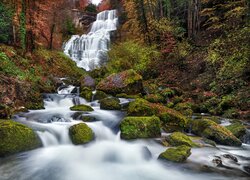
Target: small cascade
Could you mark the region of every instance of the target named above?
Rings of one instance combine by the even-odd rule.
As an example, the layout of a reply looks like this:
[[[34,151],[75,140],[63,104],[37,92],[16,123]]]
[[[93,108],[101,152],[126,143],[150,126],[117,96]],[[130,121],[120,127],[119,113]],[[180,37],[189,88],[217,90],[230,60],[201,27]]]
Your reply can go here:
[[[77,35],[73,35],[69,41],[65,43],[64,48],[64,53],[70,57],[70,58],[76,62],[78,67],[83,68],[88,71],[99,67],[107,61],[107,53],[109,49],[110,45],[110,37],[112,32],[117,30],[118,23],[118,19],[116,10],[109,10],[98,13],[96,21],[93,24],[89,33],[81,36]]]
[[[243,143],[248,144],[250,144],[250,129],[247,129],[246,132],[245,136],[243,138]]]

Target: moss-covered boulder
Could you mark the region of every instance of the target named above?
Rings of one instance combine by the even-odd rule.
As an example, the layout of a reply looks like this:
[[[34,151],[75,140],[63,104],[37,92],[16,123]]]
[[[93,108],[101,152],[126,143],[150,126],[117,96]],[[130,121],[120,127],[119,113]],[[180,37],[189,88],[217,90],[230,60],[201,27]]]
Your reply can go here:
[[[174,109],[180,112],[185,115],[190,116],[193,114],[192,105],[193,104],[189,103],[185,102],[187,103],[179,103],[174,106]]]
[[[121,133],[121,138],[123,139],[127,139],[146,138],[153,138],[158,137],[161,135],[160,126],[160,120],[158,117],[154,116],[150,117],[128,117],[124,118],[120,125]]]
[[[132,69],[130,70],[124,71],[117,74],[113,74],[104,79],[100,82],[99,82],[97,86],[97,90],[100,90],[105,92],[106,93],[115,95],[120,93],[133,94],[141,93],[143,91],[142,80],[142,76],[138,74],[133,70]]]
[[[106,110],[119,110],[121,109],[120,100],[117,98],[107,98],[103,99],[99,101],[100,103],[100,108]]]
[[[94,100],[99,100],[107,98],[108,96],[105,92],[101,91],[99,91],[97,90],[93,97]]]
[[[83,87],[82,89],[81,87],[80,96],[88,101],[92,101],[93,94],[91,89],[87,87]]]
[[[39,138],[33,130],[29,128],[22,124],[9,120],[0,120],[0,157],[8,156],[9,155],[20,152],[31,150],[42,146],[42,144]]]
[[[130,102],[129,105],[127,113],[130,116],[151,116],[157,114],[157,112],[156,108],[152,107],[150,103],[146,100],[139,98],[134,101]]]
[[[191,140],[188,136],[183,133],[179,132],[175,132],[173,133],[166,138],[167,141],[170,145],[175,146],[185,145],[187,146],[194,147],[199,146]]]
[[[175,148],[170,148],[168,149],[164,152],[159,155],[158,159],[162,160],[166,160],[180,163],[186,161],[186,160],[191,154],[191,147],[183,145],[181,146],[179,146]]]
[[[187,117],[183,115],[179,112],[173,109],[168,108],[164,108],[164,111],[159,114],[159,116],[161,120],[163,123],[164,130],[168,132],[178,131],[182,131],[187,128],[189,121]]]
[[[149,94],[144,97],[147,101],[154,103],[164,103],[166,100],[164,97],[159,94]]]
[[[228,126],[225,127],[235,135],[233,136],[235,136],[240,139],[244,139],[243,138],[246,133],[246,129],[245,126],[241,123],[239,122],[235,122],[237,123],[234,123]]]
[[[75,111],[84,111],[88,112],[93,111],[95,110],[91,107],[87,105],[81,104],[83,105],[76,105],[72,107],[70,107],[70,110]]]
[[[141,98],[142,96],[142,94],[141,94],[128,95],[125,93],[119,93],[121,94],[117,94],[116,97],[119,98],[133,99]]]
[[[83,123],[79,123],[81,124],[77,124],[70,127],[69,132],[70,137],[73,143],[74,144],[76,145],[85,144],[93,140],[94,138],[94,134],[91,128],[88,127],[87,124]]]
[[[209,139],[215,141],[215,142],[223,145],[236,146],[241,146],[242,143],[241,142],[238,138],[233,135],[234,134],[224,127],[218,124],[213,121],[207,119],[204,119],[200,120],[195,120],[191,121],[192,131],[195,134]]]

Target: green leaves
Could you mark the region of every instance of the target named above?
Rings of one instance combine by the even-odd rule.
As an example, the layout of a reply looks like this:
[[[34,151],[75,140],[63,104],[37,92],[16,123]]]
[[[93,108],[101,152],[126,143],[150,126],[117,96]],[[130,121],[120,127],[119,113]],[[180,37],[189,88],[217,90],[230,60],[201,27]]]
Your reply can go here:
[[[11,33],[10,35],[11,30],[12,20],[12,11],[6,7],[3,3],[0,3],[0,43],[7,43],[10,39]]]

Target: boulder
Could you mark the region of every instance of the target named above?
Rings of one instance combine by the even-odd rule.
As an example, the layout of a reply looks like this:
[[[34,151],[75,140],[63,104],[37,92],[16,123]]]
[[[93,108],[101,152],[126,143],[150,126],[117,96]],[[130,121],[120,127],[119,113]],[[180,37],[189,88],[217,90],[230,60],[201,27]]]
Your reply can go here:
[[[83,105],[76,105],[70,108],[70,110],[75,111],[88,111],[86,112],[94,111],[94,109],[90,106],[82,104]]]
[[[151,104],[146,100],[139,98],[136,99],[136,100],[129,103],[128,111],[127,112],[129,116],[151,116],[157,114],[157,110],[151,106]]]
[[[90,76],[87,75],[86,77],[85,75],[81,82],[81,86],[83,87],[87,87],[93,89],[94,89],[96,84],[95,83],[95,79],[94,79]]]
[[[186,160],[191,154],[191,147],[183,145],[181,146],[179,146],[175,148],[170,148],[168,149],[164,152],[159,155],[158,159],[162,160],[166,160],[180,163],[186,161]]]
[[[124,118],[120,125],[121,133],[121,138],[123,139],[127,139],[146,138],[151,138],[160,137],[161,133],[160,128],[160,120],[158,117],[154,116],[150,117],[128,117]]]
[[[227,129],[233,133],[233,135],[240,139],[243,139],[244,135],[245,135],[247,130],[246,130],[245,126],[241,123],[239,122],[235,122],[237,123],[234,123],[228,126],[226,126]]]
[[[192,147],[197,147],[198,145],[191,140],[188,136],[183,133],[179,132],[175,132],[173,133],[166,138],[167,142],[171,145],[173,146],[177,146],[184,145]]]
[[[144,97],[147,101],[148,101],[152,103],[162,103],[166,102],[166,99],[162,96],[159,94],[149,94]]]
[[[100,108],[106,110],[119,110],[121,109],[120,100],[117,98],[107,98],[103,99],[99,101],[100,103]]]
[[[98,89],[94,95],[93,99],[96,100],[101,100],[107,98],[108,96],[105,92],[101,91],[98,91]]]
[[[0,120],[0,157],[2,157],[10,155],[16,153],[30,150],[41,147],[42,145],[41,141],[35,132],[31,129],[22,124],[9,120]]]
[[[93,140],[94,138],[94,134],[91,128],[88,127],[87,124],[83,123],[78,124],[74,125],[69,128],[69,134],[71,139],[73,143],[74,144],[76,145],[85,144]]]
[[[224,127],[218,124],[213,121],[207,119],[204,119],[200,120],[195,120],[191,121],[192,131],[195,134],[209,139],[215,141],[215,142],[223,145],[236,146],[241,146],[242,143],[241,142],[238,138],[233,135],[234,134]]]
[[[93,94],[91,89],[86,87],[82,88],[81,87],[80,96],[88,101],[92,101]]]
[[[174,106],[174,108],[175,110],[180,112],[185,115],[190,116],[192,116],[193,113],[192,108],[192,104],[190,103],[184,102],[186,103],[179,103]]]
[[[97,86],[97,90],[100,90],[105,92],[106,93],[115,95],[116,94],[122,93],[131,94],[137,94],[143,92],[142,77],[142,76],[138,74],[133,70],[132,69],[130,70],[124,71],[117,74],[113,74],[104,79],[99,82]]]

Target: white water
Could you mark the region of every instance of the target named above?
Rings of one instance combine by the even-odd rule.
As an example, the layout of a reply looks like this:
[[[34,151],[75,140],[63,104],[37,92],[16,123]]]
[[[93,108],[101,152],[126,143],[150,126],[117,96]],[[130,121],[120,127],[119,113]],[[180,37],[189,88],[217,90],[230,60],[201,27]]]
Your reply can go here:
[[[111,180],[176,180],[182,180],[188,178],[195,180],[206,179],[235,179],[233,172],[226,176],[213,173],[200,172],[202,166],[213,167],[212,160],[216,154],[218,156],[224,153],[238,154],[248,158],[250,157],[249,151],[250,147],[248,146],[241,148],[226,147],[214,148],[192,148],[192,154],[186,164],[181,165],[168,162],[162,163],[157,160],[158,155],[166,149],[154,139],[146,140],[124,141],[120,139],[119,124],[124,115],[118,111],[111,111],[101,110],[97,101],[89,103],[83,99],[71,94],[65,95],[49,94],[45,96],[45,110],[34,111],[16,116],[15,120],[25,124],[31,127],[37,132],[43,143],[44,147],[33,151],[22,153],[6,159],[0,160],[0,180],[73,180],[100,180],[104,179]],[[72,116],[75,112],[70,111],[70,107],[77,103],[76,102],[83,104],[92,105],[94,111],[85,115],[95,117],[96,121],[87,123],[95,134],[95,140],[87,145],[79,146],[75,146],[72,144],[68,134],[69,127],[82,121],[73,120]],[[245,158],[238,157],[240,164],[249,163]],[[234,165],[238,169],[242,170],[242,165]],[[121,99],[121,103],[125,103],[129,100]],[[194,169],[200,169],[191,171],[189,165]]]
[[[118,19],[116,10],[111,10],[107,11],[104,11],[97,14],[97,19],[93,24],[89,33],[81,36],[77,35],[73,35],[69,41],[65,43],[64,49],[64,53],[70,57],[70,58],[76,62],[78,67],[83,68],[88,71],[99,67],[107,61],[107,53],[109,49],[110,45],[110,39],[111,33],[117,29],[118,23]]]

